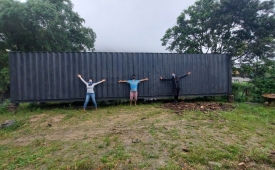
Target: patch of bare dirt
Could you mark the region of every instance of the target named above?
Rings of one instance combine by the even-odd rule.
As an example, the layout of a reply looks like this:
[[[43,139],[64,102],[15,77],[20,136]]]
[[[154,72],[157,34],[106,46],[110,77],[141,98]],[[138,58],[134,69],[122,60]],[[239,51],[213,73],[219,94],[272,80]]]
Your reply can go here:
[[[173,103],[167,103],[162,106],[165,108],[167,108],[175,111],[175,113],[179,113],[183,111],[195,111],[193,110],[200,111],[206,113],[212,111],[231,111],[235,108],[231,105],[233,104],[226,103],[208,102],[196,102],[192,103],[182,102],[175,102]]]
[[[29,120],[30,123],[36,122],[40,120],[45,116],[47,115],[45,114],[39,114],[37,115],[31,116]]]
[[[134,139],[138,137],[148,128],[147,121],[152,121],[155,119],[148,119],[148,118],[141,120],[142,113],[138,113],[134,115],[125,113],[124,114],[108,116],[99,120],[96,119],[83,121],[76,124],[59,124],[63,119],[65,115],[64,114],[54,115],[50,116],[45,114],[35,115],[30,118],[29,122],[32,122],[32,128],[40,127],[39,132],[35,132],[30,134],[26,134],[17,138],[13,142],[17,145],[23,146],[27,145],[36,140],[41,140],[56,141],[54,140],[71,141],[89,139],[96,137],[100,137],[108,135],[114,135],[125,136],[130,143],[132,139]],[[165,115],[162,116],[165,117]]]
[[[52,123],[56,123],[61,121],[65,116],[66,115],[57,115],[55,116],[50,118],[49,122]]]
[[[147,131],[150,126],[156,119],[163,120],[164,122],[153,123],[155,124],[153,125],[157,128],[161,127],[165,130],[170,130],[176,126],[189,124],[183,120],[171,121],[165,121],[170,119],[170,113],[159,114],[156,116],[148,114],[147,116],[146,112],[140,112],[140,113],[130,114],[124,113],[124,114],[108,116],[102,119],[98,120],[96,119],[83,121],[76,124],[70,124],[72,125],[58,123],[64,118],[65,114],[54,115],[50,116],[45,114],[37,115],[31,117],[29,122],[33,122],[33,126],[39,126],[40,128],[39,132],[36,132],[19,137],[13,141],[17,145],[23,146],[27,145],[36,140],[40,140],[53,141],[57,140],[68,141],[74,141],[87,139],[91,139],[95,137],[99,138],[108,135],[117,135],[123,139],[125,145],[130,145],[134,142],[131,141],[138,139],[146,143],[152,141],[151,136]],[[49,123],[53,126],[48,126]]]
[[[63,115],[56,115],[50,116],[46,114],[41,114],[39,115],[35,115],[30,117],[29,122],[30,124],[31,122],[33,126],[39,125],[41,126],[45,126],[58,123],[62,121],[65,116],[66,115],[61,114]]]

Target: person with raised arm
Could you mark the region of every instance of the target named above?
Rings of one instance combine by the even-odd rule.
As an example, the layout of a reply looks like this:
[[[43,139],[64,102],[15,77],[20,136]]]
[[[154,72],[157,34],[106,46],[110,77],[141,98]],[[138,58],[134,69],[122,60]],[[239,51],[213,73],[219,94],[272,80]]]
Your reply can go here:
[[[120,80],[117,82],[122,83],[124,82],[129,84],[130,86],[130,106],[132,106],[132,101],[134,100],[136,106],[138,94],[138,84],[143,81],[148,81],[149,79],[147,78],[139,80],[136,80],[136,79],[135,75],[132,75],[132,80]]]
[[[172,84],[174,95],[175,102],[177,102],[180,90],[181,89],[180,82],[179,80],[184,78],[191,74],[191,72],[188,72],[186,75],[179,77],[174,74],[176,73],[172,73],[172,78],[168,79],[163,79],[160,75],[160,80],[167,81],[171,81],[172,83]]]
[[[97,104],[95,98],[94,87],[99,84],[106,81],[107,80],[103,79],[101,81],[94,83],[93,82],[92,78],[89,79],[89,82],[87,82],[82,78],[80,74],[78,74],[78,76],[82,82],[86,85],[87,90],[86,97],[84,104],[83,109],[85,112],[88,103],[90,99],[91,98],[95,108],[96,111],[97,109]]]

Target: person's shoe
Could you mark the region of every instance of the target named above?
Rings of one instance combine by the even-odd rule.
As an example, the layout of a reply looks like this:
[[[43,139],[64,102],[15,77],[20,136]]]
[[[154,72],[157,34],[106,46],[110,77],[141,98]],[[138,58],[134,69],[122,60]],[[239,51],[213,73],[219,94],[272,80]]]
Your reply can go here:
[[[86,111],[84,108],[83,111]]]
[[[95,110],[98,110],[96,107]]]

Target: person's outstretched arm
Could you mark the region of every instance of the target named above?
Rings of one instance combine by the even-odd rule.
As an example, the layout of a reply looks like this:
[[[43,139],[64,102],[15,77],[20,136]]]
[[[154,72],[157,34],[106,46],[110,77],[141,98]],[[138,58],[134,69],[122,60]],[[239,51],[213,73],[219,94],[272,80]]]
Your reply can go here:
[[[127,80],[119,80],[118,83],[124,83],[122,82],[126,83],[129,81]]]
[[[147,78],[139,80],[140,82],[144,81],[148,81],[150,79]]]
[[[88,83],[82,78],[80,74],[78,74],[78,76],[82,82],[86,85],[88,85]]]
[[[101,81],[94,83],[94,86],[104,82],[107,80],[103,79]]]
[[[185,75],[178,78],[181,79],[186,77],[192,73],[190,72],[189,72]]]
[[[173,79],[163,79],[161,75],[160,78],[160,80],[165,81],[171,81]]]

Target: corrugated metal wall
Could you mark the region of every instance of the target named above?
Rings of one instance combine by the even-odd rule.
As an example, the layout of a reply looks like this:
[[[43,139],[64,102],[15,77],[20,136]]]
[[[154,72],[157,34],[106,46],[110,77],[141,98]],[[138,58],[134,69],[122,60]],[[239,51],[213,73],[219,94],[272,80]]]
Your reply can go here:
[[[172,96],[171,82],[160,81],[159,76],[166,78],[171,78],[171,73],[174,72],[180,76],[185,74],[191,70],[191,75],[181,80],[182,89],[179,95],[196,96],[204,96],[225,95],[231,93],[231,57],[227,55],[211,54],[186,54],[164,53],[123,53],[101,52],[57,53],[30,53],[10,52],[11,102],[56,101],[83,101],[86,93],[86,87],[77,76],[78,72],[87,82],[90,77],[96,82],[106,78],[106,82],[96,86],[95,91],[97,99],[116,99],[129,97],[129,85],[126,83],[118,83],[118,79],[126,80],[130,78],[133,73],[139,79],[148,77],[150,81],[141,82],[138,87],[139,91],[139,98],[156,98]]]

